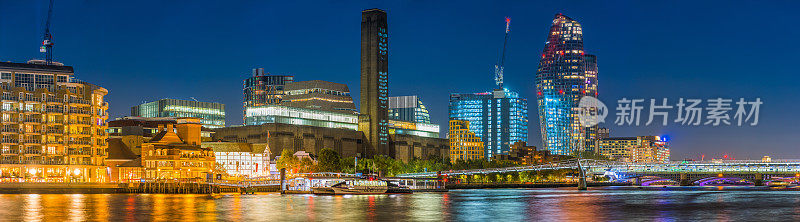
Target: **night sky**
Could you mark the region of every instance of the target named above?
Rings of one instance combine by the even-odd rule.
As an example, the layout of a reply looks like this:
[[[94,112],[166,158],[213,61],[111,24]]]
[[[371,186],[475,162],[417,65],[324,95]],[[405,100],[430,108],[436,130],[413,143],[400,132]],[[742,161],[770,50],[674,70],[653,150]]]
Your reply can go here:
[[[434,122],[442,125],[443,133],[447,128],[447,104],[449,93],[484,92],[494,88],[491,66],[497,61],[502,46],[505,15],[511,18],[511,35],[506,63],[506,87],[529,99],[530,143],[541,145],[536,109],[534,80],[538,62],[554,14],[561,13],[579,21],[583,26],[585,51],[598,56],[600,97],[612,109],[605,125],[612,129],[612,136],[670,135],[672,160],[728,155],[738,159],[757,158],[766,155],[781,159],[800,158],[796,138],[800,129],[797,72],[800,30],[797,26],[800,3],[789,1],[717,1],[663,1],[659,3],[648,1],[550,1],[537,3],[526,1],[452,1],[366,1],[362,2],[340,1],[163,1],[57,1],[51,30],[54,36],[56,60],[75,67],[76,77],[108,89],[111,118],[129,115],[130,106],[163,98],[191,99],[226,104],[228,125],[242,124],[242,80],[251,75],[251,69],[261,67],[274,74],[292,74],[296,81],[317,79],[348,84],[357,105],[359,97],[360,11],[369,8],[381,8],[389,13],[390,94],[394,96],[418,94],[429,108]],[[759,126],[682,126],[673,122],[666,126],[613,126],[616,101],[623,98],[669,98],[672,104],[679,98],[762,98]],[[32,58],[42,58],[39,48],[47,9],[46,0],[25,1],[0,0],[0,61],[24,62]]]

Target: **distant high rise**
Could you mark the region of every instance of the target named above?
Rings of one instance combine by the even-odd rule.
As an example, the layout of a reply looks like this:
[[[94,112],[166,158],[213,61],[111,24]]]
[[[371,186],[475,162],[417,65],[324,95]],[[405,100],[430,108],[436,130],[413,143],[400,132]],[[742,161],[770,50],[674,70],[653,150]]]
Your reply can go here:
[[[389,118],[393,120],[399,120],[408,122],[425,123],[431,123],[430,119],[430,115],[426,107],[418,96],[414,95],[415,96],[405,96],[389,97]]]
[[[245,79],[243,88],[244,98],[244,105],[245,109],[248,107],[267,105],[273,105],[281,103],[284,92],[284,86],[288,83],[293,82],[293,76],[289,75],[275,75],[265,74],[263,68],[256,69],[253,69],[253,73],[252,77]]]
[[[146,103],[131,108],[131,115],[139,117],[188,117],[201,118],[202,127],[215,128],[225,127],[225,109],[224,104],[218,103],[193,101],[191,100],[165,99]]]
[[[378,9],[369,9],[362,11],[361,34],[361,101],[360,108],[362,116],[359,125],[359,130],[363,131],[372,147],[377,154],[389,154],[389,147],[388,110],[389,106],[388,97],[388,46],[387,15],[385,11]]]
[[[544,148],[550,150],[553,154],[566,155],[578,149],[583,150],[596,151],[597,126],[589,127],[583,127],[580,123],[577,114],[579,101],[584,96],[597,97],[597,67],[596,56],[585,54],[583,46],[581,25],[576,21],[559,13],[554,18],[539,64],[536,79],[538,111],[540,122],[540,127]]]
[[[469,130],[480,137],[485,146],[485,157],[490,159],[493,155],[508,154],[511,144],[520,141],[527,142],[528,125],[527,112],[527,100],[520,97],[518,93],[504,89],[491,92],[464,94],[459,94],[455,93],[450,95],[449,108],[449,116],[450,120],[464,120],[469,121]]]
[[[285,85],[282,105],[287,106],[320,110],[349,114],[356,114],[357,112],[352,98],[350,95],[349,87],[345,84],[331,82],[319,80],[312,80],[308,81],[301,81],[288,83]]]
[[[267,123],[280,123],[296,125],[305,125],[330,128],[345,128],[354,130],[358,130],[358,116],[347,85],[343,84],[317,80],[306,81],[290,82],[282,86],[282,102],[273,104],[266,104],[258,106],[251,106],[245,107],[244,121],[245,125],[261,125]]]

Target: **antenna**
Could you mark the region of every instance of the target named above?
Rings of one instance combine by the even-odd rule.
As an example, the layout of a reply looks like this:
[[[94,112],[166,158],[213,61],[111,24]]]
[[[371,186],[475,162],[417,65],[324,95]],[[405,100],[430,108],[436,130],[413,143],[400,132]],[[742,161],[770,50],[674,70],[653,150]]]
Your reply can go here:
[[[54,44],[52,40],[52,36],[50,32],[50,28],[52,15],[53,10],[54,0],[49,0],[49,8],[45,28],[42,44],[40,48],[40,52],[45,53],[45,65],[52,65],[53,61],[52,50]]]
[[[503,89],[503,76],[504,64],[506,49],[510,31],[510,19],[511,18],[507,17],[505,19],[506,23],[505,34],[504,42],[501,56],[500,57],[499,63],[495,65],[495,81],[499,88],[499,89]]]

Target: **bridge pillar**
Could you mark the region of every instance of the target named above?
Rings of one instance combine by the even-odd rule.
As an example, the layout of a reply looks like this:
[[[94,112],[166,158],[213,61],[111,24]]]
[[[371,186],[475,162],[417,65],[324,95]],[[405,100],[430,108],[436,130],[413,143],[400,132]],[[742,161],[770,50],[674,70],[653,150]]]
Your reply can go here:
[[[691,185],[691,181],[686,173],[681,173],[680,176],[679,185],[682,186],[689,186]]]
[[[764,186],[764,179],[762,174],[760,173],[756,173],[753,181],[755,186]]]

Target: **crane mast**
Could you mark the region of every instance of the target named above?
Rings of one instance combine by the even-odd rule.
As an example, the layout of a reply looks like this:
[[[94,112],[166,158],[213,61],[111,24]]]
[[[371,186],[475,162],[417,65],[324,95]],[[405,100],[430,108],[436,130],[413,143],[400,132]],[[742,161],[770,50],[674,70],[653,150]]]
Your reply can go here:
[[[52,50],[54,44],[52,40],[52,36],[50,32],[50,27],[52,15],[54,0],[49,0],[49,6],[45,29],[42,45],[40,48],[40,52],[45,53],[45,64],[52,65],[53,61]]]
[[[504,42],[501,57],[500,55],[499,63],[495,65],[495,79],[496,85],[500,88],[498,89],[503,89],[503,73],[505,56],[508,38],[509,38],[510,28],[510,19],[511,18],[507,17],[505,18],[506,24]]]

